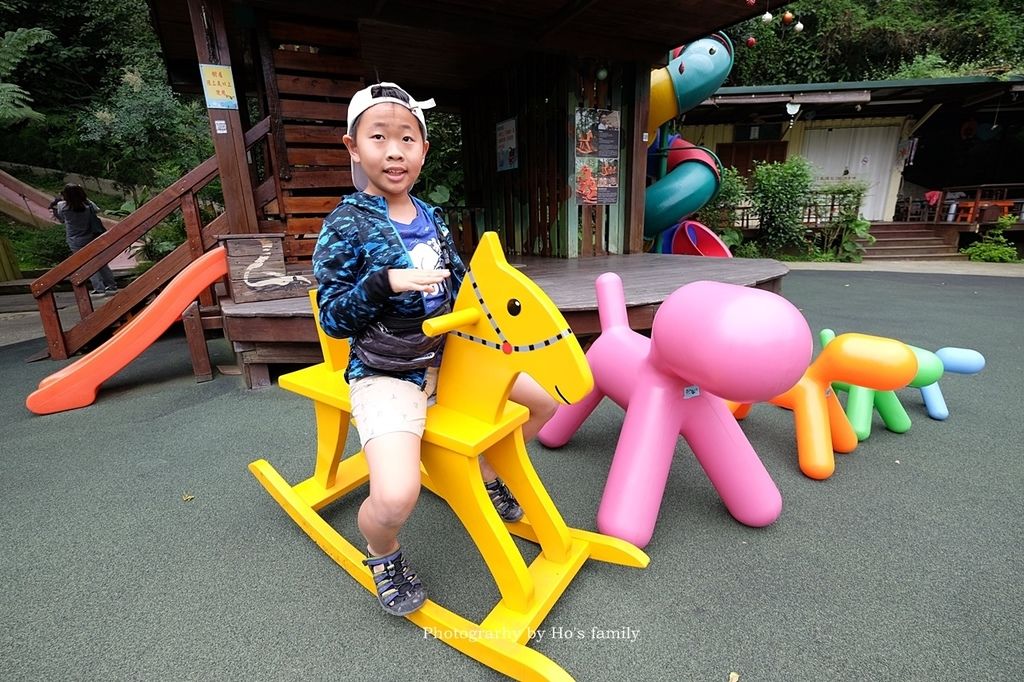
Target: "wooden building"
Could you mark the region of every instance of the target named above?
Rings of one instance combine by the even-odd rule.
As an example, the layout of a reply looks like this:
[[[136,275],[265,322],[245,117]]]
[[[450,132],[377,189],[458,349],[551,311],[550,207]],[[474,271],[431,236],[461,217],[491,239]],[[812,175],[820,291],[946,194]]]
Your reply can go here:
[[[497,230],[509,255],[571,259],[642,252],[648,103],[651,67],[665,65],[669,49],[766,11],[763,3],[752,6],[744,0],[520,0],[516,2],[355,0],[350,2],[258,0],[150,0],[149,7],[174,89],[200,94],[206,80],[209,114],[215,154],[107,234],[34,283],[52,358],[73,354],[150,296],[225,234],[283,234],[288,269],[306,268],[323,218],[351,188],[348,155],[341,140],[347,126],[347,103],[354,92],[372,82],[395,81],[421,99],[434,98],[440,108],[461,113],[468,206],[451,208],[452,225],[467,253],[482,230]],[[85,286],[88,275],[172,213],[181,212],[189,240],[100,309],[94,311]],[[580,109],[615,113],[619,128],[614,154],[617,172],[599,204],[578,204],[574,185],[575,117]],[[75,288],[83,322],[65,332],[51,298],[55,285],[69,278]],[[218,177],[223,195],[223,213],[212,218],[204,214],[196,193]],[[214,288],[199,299],[210,327],[221,324]],[[498,135],[508,137],[499,159]]]

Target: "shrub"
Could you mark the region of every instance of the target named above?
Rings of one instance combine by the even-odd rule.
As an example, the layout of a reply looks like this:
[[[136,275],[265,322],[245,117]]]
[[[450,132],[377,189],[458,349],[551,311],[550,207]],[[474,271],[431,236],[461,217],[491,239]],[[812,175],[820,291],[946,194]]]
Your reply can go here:
[[[0,235],[7,237],[12,244],[15,255],[22,270],[47,269],[54,267],[71,255],[65,239],[65,231],[63,225],[40,228],[22,226],[16,223],[3,221],[0,225]]]
[[[762,255],[757,243],[754,241],[745,241],[730,250],[735,258],[760,258]]]
[[[736,209],[748,199],[746,184],[743,178],[737,169],[731,167],[722,169],[721,177],[718,189],[713,198],[696,214],[695,219],[720,234],[726,233],[734,228]]]
[[[864,182],[846,180],[825,185],[818,189],[818,206],[824,206],[831,217],[829,221],[822,225],[814,238],[815,260],[827,260],[843,262],[861,262],[865,249],[859,241],[863,240],[874,244],[875,238],[870,233],[870,222],[860,217],[860,207],[868,186]]]
[[[803,211],[809,201],[812,183],[810,164],[802,157],[794,156],[783,162],[757,164],[752,175],[751,200],[755,212],[759,219],[759,228],[756,240],[762,253],[773,256],[780,253],[789,246],[804,246],[804,232]]]
[[[997,221],[997,226],[987,231],[980,240],[960,250],[960,252],[967,255],[971,261],[992,262],[1018,262],[1017,250],[1014,244],[1002,234],[1005,230],[1016,222],[1016,218],[1011,215],[1003,215]]]

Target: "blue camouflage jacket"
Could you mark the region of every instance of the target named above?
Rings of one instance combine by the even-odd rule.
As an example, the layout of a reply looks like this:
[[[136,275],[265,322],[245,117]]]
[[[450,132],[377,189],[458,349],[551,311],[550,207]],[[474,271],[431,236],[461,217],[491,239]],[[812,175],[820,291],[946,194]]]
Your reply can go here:
[[[345,197],[324,221],[313,255],[313,270],[318,283],[319,322],[325,333],[334,338],[356,338],[365,327],[383,315],[418,317],[425,314],[423,295],[418,292],[392,293],[387,275],[389,268],[413,268],[413,263],[398,232],[389,217],[385,198],[357,192]],[[413,201],[432,217],[452,261],[450,283],[454,297],[459,291],[466,269],[456,250],[451,234],[445,223],[442,210],[413,197]],[[349,382],[382,372],[366,365],[351,351],[345,377]],[[390,374],[424,387],[426,368]]]

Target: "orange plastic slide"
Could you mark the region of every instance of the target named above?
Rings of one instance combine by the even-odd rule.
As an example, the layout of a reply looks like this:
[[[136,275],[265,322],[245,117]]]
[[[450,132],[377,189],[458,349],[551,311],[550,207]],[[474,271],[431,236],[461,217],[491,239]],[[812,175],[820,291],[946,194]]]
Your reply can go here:
[[[127,365],[153,343],[169,326],[175,322],[204,289],[227,274],[227,256],[222,246],[208,252],[193,262],[172,279],[152,303],[120,330],[115,336],[87,355],[42,380],[37,388],[26,400],[26,407],[35,414],[49,414],[88,406],[94,402],[100,385]]]

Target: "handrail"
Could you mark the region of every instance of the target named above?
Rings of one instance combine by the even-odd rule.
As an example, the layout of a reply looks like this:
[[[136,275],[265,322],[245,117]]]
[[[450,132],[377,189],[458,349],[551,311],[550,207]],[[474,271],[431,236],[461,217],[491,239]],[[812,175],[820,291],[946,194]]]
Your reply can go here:
[[[209,157],[98,238],[32,282],[31,291],[37,301],[51,359],[66,359],[175,276],[215,242],[217,234],[231,232],[231,227],[221,214],[204,227],[198,214],[195,194],[219,175],[216,157]],[[187,240],[148,271],[120,291],[99,310],[94,310],[85,285],[88,278],[180,207],[185,217]],[[57,285],[70,279],[82,319],[68,330],[64,330],[58,314],[54,295]],[[244,133],[246,150],[264,139],[271,130],[268,116]]]

